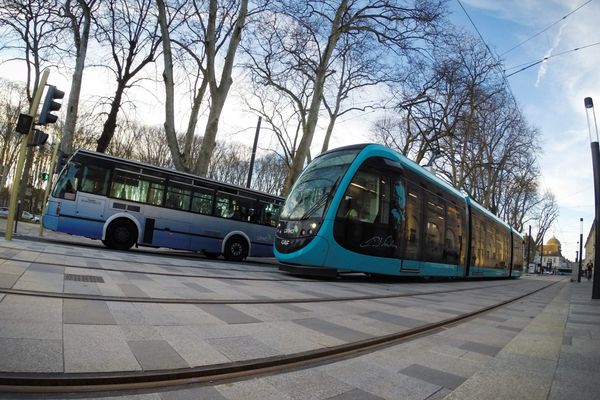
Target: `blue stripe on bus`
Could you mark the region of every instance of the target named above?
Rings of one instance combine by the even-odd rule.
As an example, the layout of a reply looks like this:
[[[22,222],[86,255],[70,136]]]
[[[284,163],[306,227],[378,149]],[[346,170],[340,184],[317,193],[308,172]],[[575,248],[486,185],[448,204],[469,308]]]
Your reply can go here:
[[[154,230],[159,232],[186,235],[196,237],[201,237],[210,239],[223,240],[225,236],[214,236],[196,233],[155,228]],[[43,225],[49,229],[50,229],[57,224],[60,218],[64,219],[67,218],[74,220],[78,220],[99,223],[103,225],[105,221],[103,220],[60,214],[59,217],[50,217],[52,218],[56,218],[56,222],[48,226]],[[86,227],[82,225],[77,225],[77,231],[84,231],[85,233],[80,235],[87,237],[97,239],[101,239],[102,234],[101,230],[99,235],[92,235],[91,233],[97,231],[97,226],[90,226],[96,229],[86,229]],[[67,233],[75,233],[76,231],[74,228],[70,229],[70,224],[61,223],[61,229],[68,229]],[[251,241],[251,245],[273,246],[273,242],[257,242]]]

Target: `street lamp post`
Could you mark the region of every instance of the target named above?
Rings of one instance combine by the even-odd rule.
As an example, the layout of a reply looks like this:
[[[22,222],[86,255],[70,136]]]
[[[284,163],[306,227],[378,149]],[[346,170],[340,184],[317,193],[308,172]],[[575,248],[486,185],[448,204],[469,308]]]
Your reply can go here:
[[[585,97],[584,102],[586,110],[586,116],[588,127],[592,156],[592,162],[594,182],[595,204],[595,234],[594,257],[594,269],[592,291],[592,299],[600,299],[600,211],[600,155],[599,138],[597,125],[593,102],[591,97]],[[593,118],[593,127],[592,125]]]
[[[582,261],[583,255],[582,250],[583,230],[583,218],[580,218],[580,229],[579,250],[579,254],[578,275],[578,282],[581,282],[582,268]]]

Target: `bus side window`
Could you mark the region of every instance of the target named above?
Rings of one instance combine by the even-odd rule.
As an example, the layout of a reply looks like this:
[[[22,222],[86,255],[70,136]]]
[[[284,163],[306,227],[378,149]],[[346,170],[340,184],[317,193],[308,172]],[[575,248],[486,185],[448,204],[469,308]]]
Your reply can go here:
[[[213,211],[213,200],[214,198],[213,191],[209,189],[200,188],[195,190],[192,196],[191,205],[191,211],[197,213],[208,215],[211,215]]]
[[[109,176],[109,170],[105,168],[97,166],[91,165],[85,165],[83,169],[81,188],[81,191],[84,192],[101,195],[105,196],[107,192],[108,188]]]

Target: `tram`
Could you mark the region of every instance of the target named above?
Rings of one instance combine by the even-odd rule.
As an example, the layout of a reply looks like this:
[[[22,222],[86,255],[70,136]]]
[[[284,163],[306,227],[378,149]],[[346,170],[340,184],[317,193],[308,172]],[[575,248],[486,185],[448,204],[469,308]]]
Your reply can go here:
[[[296,182],[284,204],[277,227],[274,254],[282,264],[281,270],[296,273],[320,271],[324,275],[345,271],[360,272],[376,275],[460,277],[474,278],[491,277],[520,277],[523,269],[523,236],[473,200],[406,157],[384,146],[376,144],[361,144],[338,148],[319,155],[305,169]]]

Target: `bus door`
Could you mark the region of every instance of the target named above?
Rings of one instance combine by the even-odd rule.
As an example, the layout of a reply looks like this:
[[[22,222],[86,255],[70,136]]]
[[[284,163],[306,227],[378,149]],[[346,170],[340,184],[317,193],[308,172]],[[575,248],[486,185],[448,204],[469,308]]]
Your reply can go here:
[[[93,221],[102,221],[106,220],[106,199],[109,183],[109,169],[100,166],[92,165],[83,165],[81,169],[81,180],[80,189],[77,195],[77,200],[76,213],[77,217]]]

